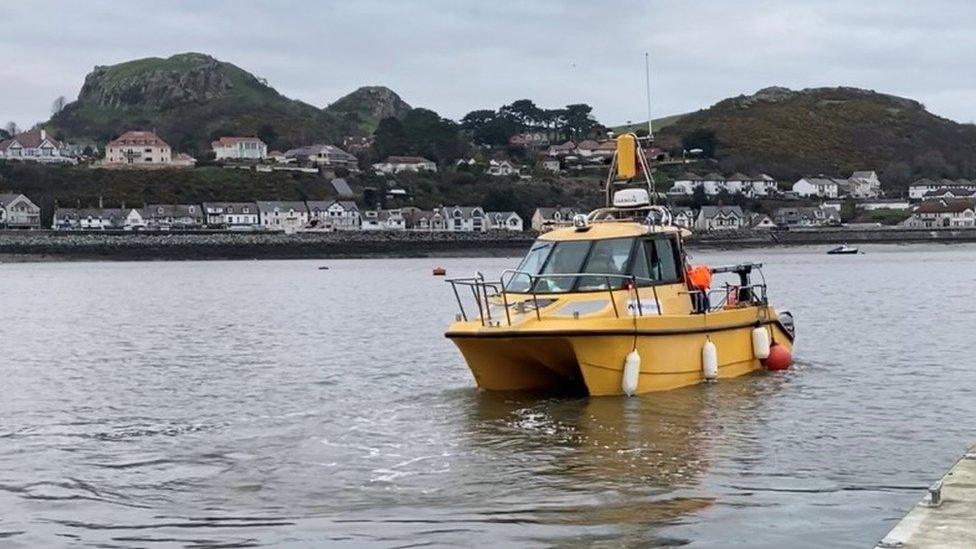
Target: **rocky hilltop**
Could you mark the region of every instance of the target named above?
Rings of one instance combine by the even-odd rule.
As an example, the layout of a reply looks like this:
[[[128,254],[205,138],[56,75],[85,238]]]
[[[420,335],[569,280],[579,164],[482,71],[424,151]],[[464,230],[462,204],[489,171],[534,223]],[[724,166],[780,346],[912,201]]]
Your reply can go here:
[[[796,90],[780,87],[769,87],[752,94],[726,99],[709,108],[682,116],[657,134],[663,144],[679,148],[686,144],[713,149],[715,157],[726,171],[764,171],[784,179],[813,174],[849,175],[854,170],[874,169],[882,172],[885,180],[896,186],[905,185],[915,176],[959,178],[976,172],[976,127],[942,118],[926,111],[924,105],[913,100],[862,89],[843,87]]]
[[[170,109],[184,104],[211,101],[228,95],[235,91],[235,79],[245,86],[259,89],[262,85],[255,77],[229,64],[223,64],[208,55],[190,53],[174,56],[167,60],[153,58],[130,62],[114,66],[98,66],[87,76],[79,95],[79,102],[109,109],[144,108]]]
[[[200,156],[205,155],[213,138],[220,135],[258,135],[273,149],[284,149],[314,142],[337,142],[346,134],[371,132],[382,117],[402,115],[411,108],[390,89],[379,87],[362,88],[324,109],[282,96],[265,81],[234,65],[201,53],[185,53],[166,58],[146,58],[109,66],[98,66],[87,76],[77,99],[53,117],[49,124],[52,129],[76,141],[90,140],[104,142],[128,129],[154,128],[176,149]]]
[[[374,131],[382,119],[391,117],[402,118],[411,110],[411,106],[404,101],[391,89],[381,86],[363,86],[326,107],[326,111],[351,124],[362,133],[367,134]]]

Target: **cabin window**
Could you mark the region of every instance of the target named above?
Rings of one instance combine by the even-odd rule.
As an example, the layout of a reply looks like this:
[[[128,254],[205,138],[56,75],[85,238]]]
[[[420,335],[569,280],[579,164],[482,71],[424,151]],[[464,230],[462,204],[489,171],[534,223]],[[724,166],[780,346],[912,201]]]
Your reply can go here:
[[[506,287],[507,291],[516,292],[561,293],[575,291],[581,292],[623,288],[629,280],[623,277],[635,276],[639,285],[680,282],[681,278],[680,263],[674,238],[621,238],[590,241],[573,241],[559,242],[537,241],[518,267],[519,272],[510,279]],[[527,275],[539,276],[533,287]],[[549,277],[543,275],[562,275]]]
[[[581,272],[602,275],[624,275],[626,270],[634,240],[630,238],[622,238],[618,239],[600,240],[594,242],[584,267]],[[604,290],[609,286],[616,289],[621,288],[625,282],[623,278],[608,276],[585,276],[580,278],[577,290],[581,291]]]
[[[520,264],[517,269],[520,273],[527,273],[533,275],[538,274],[542,268],[551,251],[555,247],[554,243],[545,241],[536,241],[532,247]],[[520,292],[529,290],[530,281],[527,276],[515,274],[507,286],[507,291]]]
[[[679,262],[673,240],[665,238],[641,240],[637,248],[632,271],[634,275],[638,278],[638,282],[644,285],[651,283],[667,283],[680,281],[678,266]]]
[[[545,275],[571,275],[579,273],[586,259],[592,243],[591,241],[570,241],[560,243],[554,247],[540,274]],[[554,276],[547,278],[542,278],[537,281],[533,289],[538,292],[556,293],[571,291],[576,285],[577,277],[571,276]]]

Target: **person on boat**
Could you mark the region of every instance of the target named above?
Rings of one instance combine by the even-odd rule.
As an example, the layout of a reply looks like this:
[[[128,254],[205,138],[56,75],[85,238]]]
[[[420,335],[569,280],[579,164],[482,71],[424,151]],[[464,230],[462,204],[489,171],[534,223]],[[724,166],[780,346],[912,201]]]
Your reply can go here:
[[[613,275],[624,275],[627,261],[630,251],[631,241],[627,239],[601,241],[594,243],[592,252],[583,271],[585,273]],[[578,290],[583,291],[605,290],[609,287],[619,288],[624,279],[620,278],[601,276],[585,276],[580,279]]]

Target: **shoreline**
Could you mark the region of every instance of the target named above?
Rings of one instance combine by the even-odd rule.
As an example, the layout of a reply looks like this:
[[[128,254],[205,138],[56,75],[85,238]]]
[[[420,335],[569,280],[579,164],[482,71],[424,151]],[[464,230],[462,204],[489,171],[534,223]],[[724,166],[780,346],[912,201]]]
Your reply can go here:
[[[537,236],[534,232],[515,233],[497,232],[478,233],[418,232],[346,232],[301,234],[212,232],[184,233],[122,233],[31,231],[0,231],[0,263],[62,261],[244,260],[267,259],[315,259],[393,257],[453,257],[521,255]],[[687,239],[688,247],[694,249],[739,249],[804,245],[903,243],[949,243],[976,242],[976,228],[930,229],[909,229],[900,227],[842,228],[779,230],[758,230],[698,233]]]

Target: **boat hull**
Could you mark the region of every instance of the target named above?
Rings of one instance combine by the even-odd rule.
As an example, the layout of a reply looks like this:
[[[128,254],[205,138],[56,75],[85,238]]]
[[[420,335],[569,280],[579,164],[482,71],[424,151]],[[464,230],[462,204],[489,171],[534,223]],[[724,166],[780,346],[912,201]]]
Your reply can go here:
[[[486,390],[565,390],[597,396],[622,394],[622,380],[625,357],[636,348],[642,360],[636,393],[665,391],[703,382],[702,348],[709,339],[717,348],[719,378],[737,377],[761,369],[763,365],[753,352],[752,331],[757,325],[767,326],[774,343],[783,345],[792,352],[792,337],[773,315],[763,322],[756,322],[757,311],[753,308],[714,315],[688,315],[675,327],[663,327],[660,318],[640,319],[637,327],[612,329],[586,327],[540,330],[451,330],[447,335],[461,351],[479,387]]]

